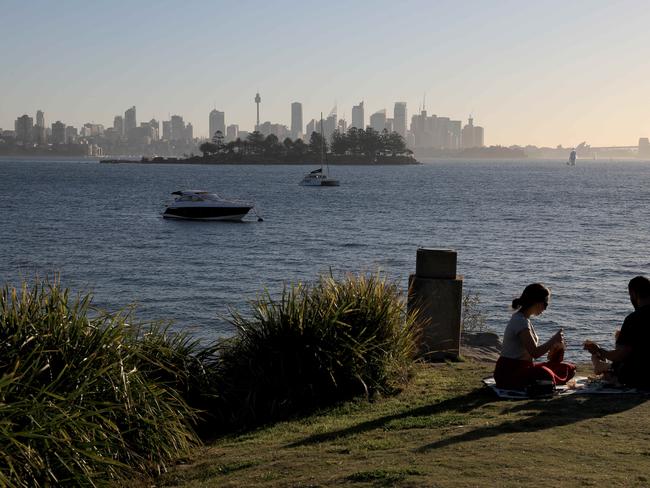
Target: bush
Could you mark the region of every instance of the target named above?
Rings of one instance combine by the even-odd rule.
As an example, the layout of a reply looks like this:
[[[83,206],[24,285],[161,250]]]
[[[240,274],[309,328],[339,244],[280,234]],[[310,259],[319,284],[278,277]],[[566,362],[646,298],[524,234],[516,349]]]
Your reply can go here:
[[[415,315],[406,313],[405,302],[397,287],[378,276],[348,276],[339,282],[330,276],[323,277],[312,287],[299,284],[287,287],[277,302],[267,294],[256,301],[251,319],[234,312],[231,321],[237,331],[236,336],[221,343],[217,362],[219,399],[214,403],[212,412],[221,426],[227,428],[247,426],[284,417],[298,411],[326,405],[355,396],[390,392],[396,384],[406,379],[414,354]]]
[[[162,326],[132,326],[127,322],[128,314],[93,313],[90,294],[71,300],[67,290],[54,283],[37,283],[31,290],[25,285],[19,290],[5,286],[0,295],[0,486],[93,485],[93,480],[125,478],[135,471],[159,472],[198,440],[191,427],[197,416],[183,398],[183,393],[196,390],[190,373],[200,367],[196,345],[184,336],[170,336]]]

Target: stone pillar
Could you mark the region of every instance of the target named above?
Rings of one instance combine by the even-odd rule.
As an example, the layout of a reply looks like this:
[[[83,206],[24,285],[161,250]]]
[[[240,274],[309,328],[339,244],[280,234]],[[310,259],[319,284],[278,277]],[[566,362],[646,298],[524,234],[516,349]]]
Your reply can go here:
[[[428,359],[436,360],[448,358],[459,358],[460,349],[462,294],[462,276],[456,276],[457,252],[450,250],[442,250],[418,248],[416,259],[416,273],[409,278],[408,310],[419,309],[420,313],[421,331],[419,347],[420,354]]]

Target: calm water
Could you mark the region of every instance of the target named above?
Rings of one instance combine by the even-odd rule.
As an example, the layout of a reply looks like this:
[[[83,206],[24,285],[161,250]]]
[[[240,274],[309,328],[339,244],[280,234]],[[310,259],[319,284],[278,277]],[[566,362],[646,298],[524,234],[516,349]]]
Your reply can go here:
[[[573,358],[580,357],[579,345],[586,337],[608,341],[631,309],[626,292],[627,281],[636,274],[650,274],[649,238],[650,162],[580,162],[574,169],[558,162],[441,162],[409,167],[334,167],[331,172],[343,182],[338,188],[307,188],[297,185],[307,166],[261,166],[103,165],[93,162],[21,162],[0,160],[0,282],[13,282],[58,272],[64,284],[76,290],[93,290],[96,305],[112,310],[136,302],[140,319],[173,319],[174,325],[208,339],[231,333],[223,318],[231,306],[246,311],[247,303],[266,288],[275,294],[285,281],[312,281],[320,272],[375,271],[379,269],[405,287],[409,273],[414,272],[416,247],[453,248],[459,252],[459,273],[465,276],[465,290],[480,294],[489,327],[501,333],[509,317],[508,303],[530,282],[541,281],[553,288],[552,306],[535,323],[543,340],[558,326],[564,327]],[[172,191],[190,188],[210,189],[231,197],[254,200],[266,221],[260,223],[252,216],[244,223],[167,221],[160,216]]]

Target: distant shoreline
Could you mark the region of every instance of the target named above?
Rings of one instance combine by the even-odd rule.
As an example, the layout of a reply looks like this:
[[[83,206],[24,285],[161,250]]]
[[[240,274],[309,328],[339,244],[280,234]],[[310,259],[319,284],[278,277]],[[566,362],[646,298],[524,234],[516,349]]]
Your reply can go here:
[[[143,158],[138,160],[128,159],[100,159],[99,163],[106,164],[179,164],[202,165],[282,165],[305,166],[320,166],[322,163],[315,161],[286,161],[252,160],[239,161],[229,160],[218,160],[199,157],[193,158]],[[324,164],[335,166],[387,166],[420,165],[422,163],[412,158],[396,157],[379,157],[374,161],[354,159],[338,159],[335,157]]]

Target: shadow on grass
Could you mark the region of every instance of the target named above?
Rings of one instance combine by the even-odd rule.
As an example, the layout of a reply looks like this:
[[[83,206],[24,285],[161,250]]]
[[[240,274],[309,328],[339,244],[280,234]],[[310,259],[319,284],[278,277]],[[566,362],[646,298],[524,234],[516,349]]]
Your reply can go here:
[[[642,395],[612,397],[608,395],[601,395],[585,396],[573,395],[549,400],[529,400],[519,401],[511,407],[503,410],[503,414],[517,414],[524,417],[504,422],[498,425],[482,427],[459,435],[437,441],[421,447],[416,450],[422,452],[465,442],[474,441],[499,435],[504,433],[525,432],[535,432],[580,422],[589,419],[602,417],[623,412],[646,402],[650,398]]]
[[[449,412],[466,413],[471,411],[495,400],[494,396],[482,389],[478,389],[464,395],[444,400],[430,405],[426,405],[394,414],[363,422],[347,428],[325,433],[312,435],[302,440],[287,445],[286,447],[296,447],[328,441],[343,437],[349,436],[385,427],[391,423],[403,419],[418,417],[427,417]]]
[[[479,428],[460,435],[434,442],[416,450],[423,451],[499,435],[506,432],[532,432],[575,423],[592,418],[604,417],[631,409],[647,401],[647,396],[630,396],[614,398],[610,396],[582,396],[575,395],[549,400],[528,400],[518,401],[510,407],[505,406],[501,414],[519,414],[526,418],[504,422],[499,425]],[[342,429],[314,435],[287,445],[286,447],[296,447],[330,441],[340,438],[354,435],[377,429],[389,427],[391,423],[404,419],[441,415],[445,413],[469,413],[487,404],[502,403],[493,394],[485,389],[479,388],[463,395],[364,422]]]

